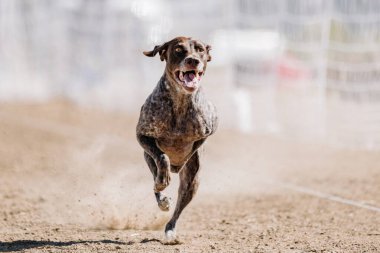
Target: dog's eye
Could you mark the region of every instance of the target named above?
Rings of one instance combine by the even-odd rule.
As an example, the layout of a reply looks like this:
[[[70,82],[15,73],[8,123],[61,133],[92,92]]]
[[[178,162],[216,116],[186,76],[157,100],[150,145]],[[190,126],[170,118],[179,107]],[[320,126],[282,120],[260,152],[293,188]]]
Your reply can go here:
[[[204,52],[204,49],[202,47],[198,47],[195,49],[199,52]]]
[[[180,47],[176,47],[178,48],[175,48],[175,52],[178,53],[180,53],[184,50]]]

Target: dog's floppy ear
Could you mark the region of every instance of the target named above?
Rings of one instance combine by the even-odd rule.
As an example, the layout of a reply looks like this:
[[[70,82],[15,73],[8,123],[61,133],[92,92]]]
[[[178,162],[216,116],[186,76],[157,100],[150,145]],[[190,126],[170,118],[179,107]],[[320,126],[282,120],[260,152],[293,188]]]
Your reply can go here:
[[[211,61],[212,58],[210,54],[210,50],[213,48],[209,45],[206,45],[206,50],[208,58],[207,59],[208,62]]]
[[[166,59],[166,53],[169,43],[164,43],[163,45],[159,45],[155,46],[153,50],[151,51],[144,51],[143,54],[149,57],[153,57],[158,53],[159,53],[161,61],[167,60]]]

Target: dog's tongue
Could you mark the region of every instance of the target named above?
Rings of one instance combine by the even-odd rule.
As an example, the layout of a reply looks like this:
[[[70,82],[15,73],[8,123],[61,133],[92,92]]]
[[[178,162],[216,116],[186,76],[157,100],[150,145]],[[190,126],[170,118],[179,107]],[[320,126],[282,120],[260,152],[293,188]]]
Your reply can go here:
[[[190,82],[194,80],[195,76],[193,73],[186,73],[185,75],[186,81]]]
[[[188,87],[193,87],[197,84],[198,80],[196,78],[195,74],[191,73],[185,73],[184,78],[185,85]]]

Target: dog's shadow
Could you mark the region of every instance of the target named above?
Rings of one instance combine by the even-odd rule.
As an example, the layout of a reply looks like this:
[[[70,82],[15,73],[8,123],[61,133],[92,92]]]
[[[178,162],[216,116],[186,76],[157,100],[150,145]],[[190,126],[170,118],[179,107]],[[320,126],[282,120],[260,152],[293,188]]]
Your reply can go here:
[[[17,241],[5,242],[0,241],[0,252],[6,252],[23,251],[28,249],[44,247],[48,246],[53,247],[64,247],[81,244],[104,244],[127,245],[131,245],[136,242],[131,241],[127,242],[123,242],[111,240],[88,240],[68,241],[64,242],[60,241],[56,241],[40,240],[42,241],[34,240],[15,240]],[[183,243],[177,240],[168,242],[153,238],[150,239],[146,238],[142,240],[141,239],[140,243],[146,243],[157,242],[163,245],[178,245]]]
[[[183,242],[176,239],[171,241],[165,241],[154,238],[150,239],[146,238],[141,241],[140,242],[140,243],[144,243],[157,242],[163,245],[178,245],[183,244]]]
[[[95,241],[87,240],[69,241],[65,242],[57,241],[50,241],[40,240],[42,241],[34,240],[16,240],[18,241],[4,242],[0,241],[0,252],[1,252],[23,251],[28,249],[35,248],[50,246],[55,247],[65,247],[73,245],[84,244],[98,244],[100,243],[105,244],[128,245],[132,244],[130,243],[132,242],[122,242],[111,240],[93,240]]]

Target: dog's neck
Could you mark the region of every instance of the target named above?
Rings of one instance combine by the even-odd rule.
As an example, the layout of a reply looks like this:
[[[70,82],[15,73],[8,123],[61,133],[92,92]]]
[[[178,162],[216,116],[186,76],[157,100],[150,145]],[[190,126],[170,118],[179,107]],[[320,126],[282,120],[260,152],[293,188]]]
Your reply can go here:
[[[176,113],[180,114],[185,112],[191,107],[195,107],[193,106],[198,102],[201,91],[201,87],[200,87],[195,91],[191,93],[187,92],[181,87],[176,82],[176,81],[171,78],[165,71],[160,81],[160,89],[164,90],[167,95],[169,96],[173,103],[173,109]]]

